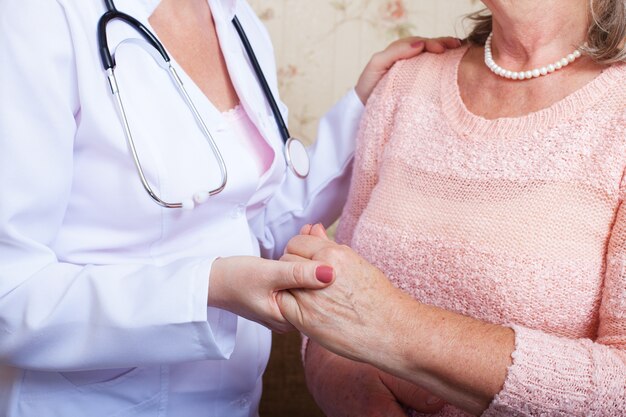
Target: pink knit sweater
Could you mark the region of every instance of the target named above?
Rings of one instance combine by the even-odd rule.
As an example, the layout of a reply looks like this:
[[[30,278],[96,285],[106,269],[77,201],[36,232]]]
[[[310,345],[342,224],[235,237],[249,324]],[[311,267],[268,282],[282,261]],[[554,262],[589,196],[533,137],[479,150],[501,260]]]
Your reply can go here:
[[[352,189],[337,234],[338,240],[349,245],[386,273],[396,286],[423,302],[489,322],[512,327],[516,334],[516,347],[505,384],[485,416],[626,416],[626,206],[621,205],[626,195],[626,65],[613,65],[585,87],[550,107],[523,117],[488,120],[470,113],[461,101],[457,81],[458,65],[467,47],[438,56],[426,55],[396,65],[370,99],[359,136]],[[438,415],[445,416],[465,415],[449,405]]]

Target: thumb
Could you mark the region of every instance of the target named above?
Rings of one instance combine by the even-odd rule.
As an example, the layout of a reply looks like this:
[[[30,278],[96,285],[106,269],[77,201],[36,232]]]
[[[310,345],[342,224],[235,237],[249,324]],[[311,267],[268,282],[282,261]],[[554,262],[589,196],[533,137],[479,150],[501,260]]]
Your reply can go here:
[[[321,289],[330,285],[334,280],[335,275],[334,270],[331,266],[324,265],[311,261],[306,262],[277,262],[277,271],[272,271],[274,288],[275,291],[294,289]]]

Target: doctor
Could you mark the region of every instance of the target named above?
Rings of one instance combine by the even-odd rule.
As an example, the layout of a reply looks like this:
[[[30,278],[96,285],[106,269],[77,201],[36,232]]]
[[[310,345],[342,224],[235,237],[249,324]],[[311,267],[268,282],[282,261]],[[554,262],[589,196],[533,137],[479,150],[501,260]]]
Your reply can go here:
[[[116,4],[94,0],[5,0],[0,3],[0,291],[0,415],[12,417],[137,416],[256,416],[261,392],[261,379],[270,350],[271,332],[259,323],[278,331],[292,330],[275,305],[275,293],[286,288],[321,288],[331,283],[332,271],[321,263],[304,270],[293,264],[264,260],[281,254],[287,241],[304,223],[331,223],[339,214],[347,194],[355,133],[365,100],[375,84],[393,61],[414,55],[427,48],[436,52],[456,42],[447,38],[441,44],[411,40],[396,43],[370,63],[357,86],[321,122],[318,143],[310,150],[310,172],[307,177],[287,168],[280,126],[232,21],[235,15],[248,36],[273,96],[277,96],[274,61],[269,36],[244,0],[118,0]],[[161,40],[190,100],[176,88],[160,57],[139,32],[118,19],[107,24],[106,40],[116,65],[114,82],[103,70],[96,29],[103,14],[113,6],[136,19]],[[278,102],[283,118],[287,110]]]

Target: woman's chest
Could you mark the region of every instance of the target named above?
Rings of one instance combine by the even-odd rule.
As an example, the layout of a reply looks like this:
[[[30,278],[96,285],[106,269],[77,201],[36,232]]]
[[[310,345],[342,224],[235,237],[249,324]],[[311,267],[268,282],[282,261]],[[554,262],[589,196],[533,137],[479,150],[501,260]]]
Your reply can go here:
[[[396,285],[423,301],[466,314],[501,323],[511,321],[571,336],[592,337],[597,317],[606,259],[607,246],[619,201],[624,159],[622,145],[605,142],[603,134],[589,136],[577,133],[577,126],[563,127],[561,131],[544,133],[543,142],[536,136],[526,140],[472,141],[455,136],[443,127],[431,126],[434,134],[427,137],[397,128],[381,157],[378,182],[357,225],[352,243],[355,248],[387,273]],[[426,116],[423,123],[431,123]]]

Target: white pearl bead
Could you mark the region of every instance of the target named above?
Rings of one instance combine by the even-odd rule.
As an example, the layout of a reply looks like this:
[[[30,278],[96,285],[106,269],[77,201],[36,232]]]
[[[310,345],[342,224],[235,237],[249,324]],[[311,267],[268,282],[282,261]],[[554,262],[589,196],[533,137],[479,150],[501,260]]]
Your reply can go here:
[[[182,201],[182,208],[185,210],[193,210],[195,207],[194,201],[191,199],[186,199]]]
[[[522,80],[540,77],[552,73],[565,67],[576,60],[583,55],[579,50],[576,50],[557,61],[552,64],[530,70],[517,72],[508,70],[498,65],[493,58],[492,51],[492,47],[493,31],[488,37],[485,44],[484,55],[484,61],[487,67],[495,74],[508,79],[517,80]]]

